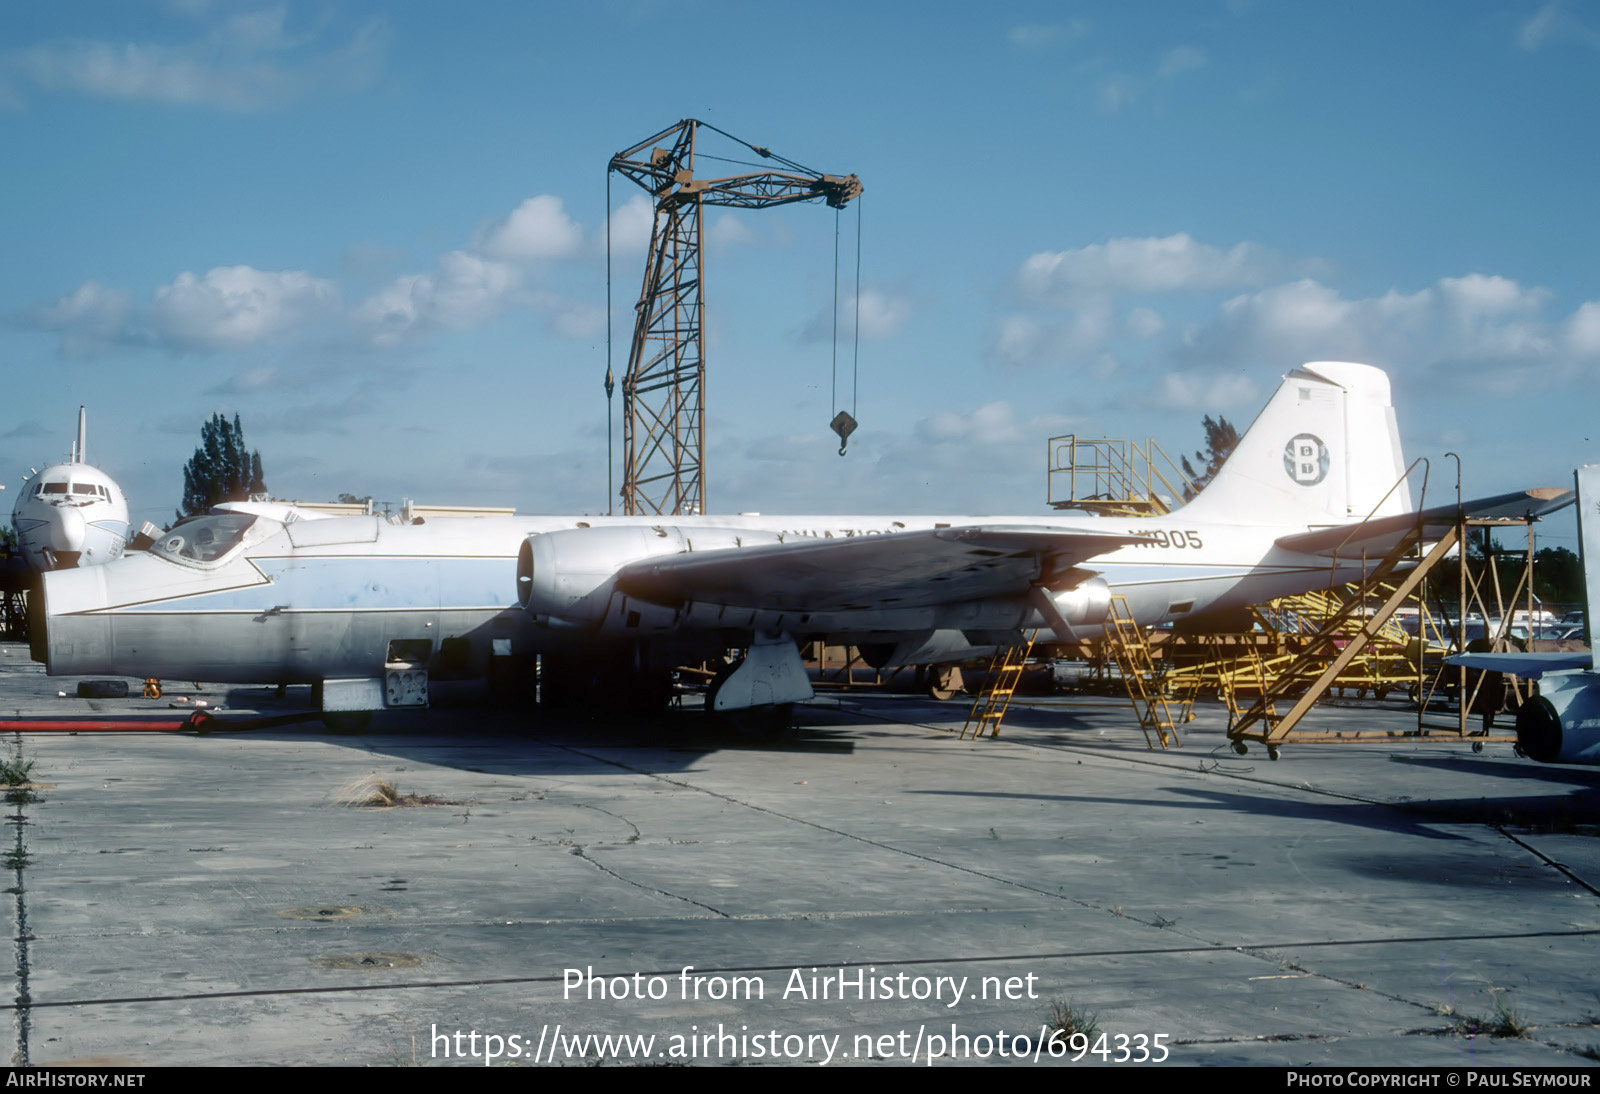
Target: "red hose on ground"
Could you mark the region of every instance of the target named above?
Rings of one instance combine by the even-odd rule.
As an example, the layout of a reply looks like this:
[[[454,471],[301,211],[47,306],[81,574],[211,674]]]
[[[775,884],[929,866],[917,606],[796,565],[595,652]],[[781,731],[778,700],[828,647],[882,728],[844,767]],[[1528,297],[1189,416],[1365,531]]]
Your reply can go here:
[[[71,732],[75,733],[124,732],[158,733],[187,732],[206,733],[267,728],[317,718],[319,714],[313,711],[262,717],[224,720],[207,711],[195,710],[184,719],[179,721],[132,718],[92,720],[72,719],[46,719],[0,720],[0,732]]]

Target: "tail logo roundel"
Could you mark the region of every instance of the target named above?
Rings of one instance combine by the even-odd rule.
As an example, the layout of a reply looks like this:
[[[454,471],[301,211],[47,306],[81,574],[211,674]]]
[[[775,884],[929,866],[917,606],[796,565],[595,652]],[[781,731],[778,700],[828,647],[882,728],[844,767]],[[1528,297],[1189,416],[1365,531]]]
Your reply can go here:
[[[1284,449],[1284,465],[1286,472],[1295,483],[1308,487],[1319,485],[1326,477],[1330,464],[1330,454],[1325,444],[1317,436],[1303,432],[1291,439]]]

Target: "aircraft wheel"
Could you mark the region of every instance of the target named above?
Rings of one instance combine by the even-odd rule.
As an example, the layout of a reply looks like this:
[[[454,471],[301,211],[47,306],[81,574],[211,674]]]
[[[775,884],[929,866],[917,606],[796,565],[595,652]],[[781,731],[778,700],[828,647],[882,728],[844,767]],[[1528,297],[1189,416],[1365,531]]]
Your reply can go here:
[[[929,697],[938,701],[948,701],[964,690],[964,683],[959,665],[929,665],[927,677]]]

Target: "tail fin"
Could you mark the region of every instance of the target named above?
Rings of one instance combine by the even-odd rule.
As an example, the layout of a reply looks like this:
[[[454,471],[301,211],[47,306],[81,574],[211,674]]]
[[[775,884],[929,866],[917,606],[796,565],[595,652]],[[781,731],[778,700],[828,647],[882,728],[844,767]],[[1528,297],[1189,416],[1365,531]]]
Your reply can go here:
[[[1408,484],[1396,486],[1405,470],[1386,373],[1369,365],[1339,362],[1315,362],[1290,372],[1212,480],[1183,511],[1189,515],[1220,523],[1341,524],[1373,515],[1384,516],[1412,510]]]

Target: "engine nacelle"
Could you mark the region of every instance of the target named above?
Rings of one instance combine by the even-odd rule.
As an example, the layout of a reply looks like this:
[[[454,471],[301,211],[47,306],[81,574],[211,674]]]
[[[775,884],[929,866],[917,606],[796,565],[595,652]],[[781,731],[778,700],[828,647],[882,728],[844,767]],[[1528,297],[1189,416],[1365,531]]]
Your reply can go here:
[[[692,528],[666,525],[646,526],[625,526],[571,529],[529,536],[518,550],[518,602],[528,612],[549,621],[584,627],[598,627],[605,619],[613,597],[617,572],[627,564],[651,557],[699,551],[722,550],[779,542],[776,533],[722,527]]]
[[[1540,694],[1521,705],[1516,722],[1518,747],[1524,754],[1539,762],[1582,765],[1600,765],[1600,675],[1587,671],[1566,673],[1545,673],[1540,680]]]
[[[1099,626],[1109,617],[1112,593],[1110,587],[1102,578],[1092,577],[1071,589],[1047,594],[1056,609],[1068,623],[1074,625]]]

